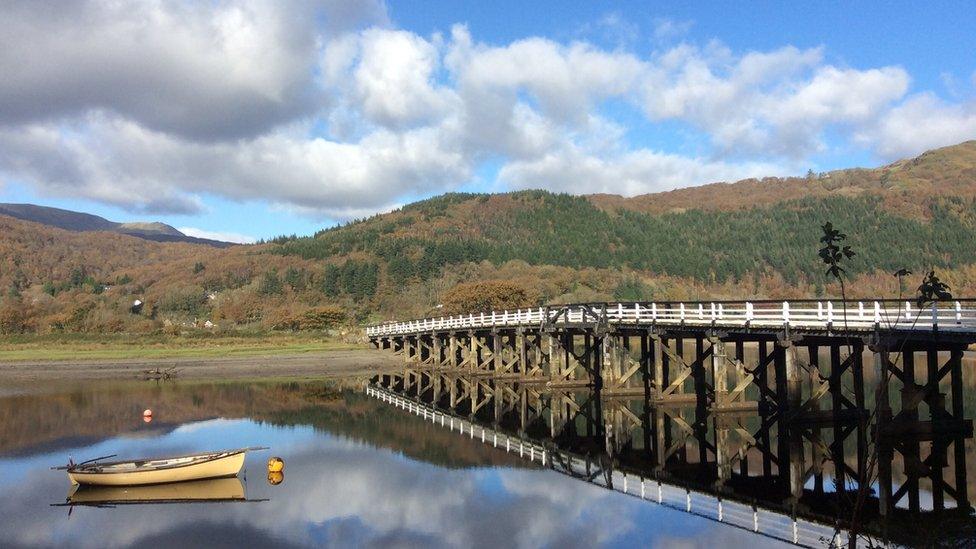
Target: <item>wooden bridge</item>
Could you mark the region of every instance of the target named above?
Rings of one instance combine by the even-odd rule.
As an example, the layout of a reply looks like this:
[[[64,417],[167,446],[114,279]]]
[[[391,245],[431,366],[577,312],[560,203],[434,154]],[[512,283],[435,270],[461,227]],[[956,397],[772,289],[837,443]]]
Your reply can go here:
[[[385,323],[367,328],[367,335],[377,347],[392,350],[435,376],[428,379],[436,395],[442,390],[439,375],[465,374],[467,378],[512,381],[549,390],[595,387],[605,396],[651,395],[656,403],[693,401],[716,412],[767,406],[799,416],[815,412],[814,403],[829,397],[834,407],[863,408],[863,362],[865,348],[873,354],[873,366],[887,393],[890,379],[902,383],[903,402],[909,412],[924,402],[939,408],[938,383],[960,373],[962,353],[976,341],[976,301],[960,300],[919,308],[907,301],[864,301],[846,307],[830,301],[576,304]],[[922,380],[915,377],[916,353],[923,353],[927,367]],[[841,381],[851,376],[855,402],[841,394]],[[749,388],[759,390],[754,399],[745,398]],[[689,395],[685,390],[690,381],[698,389]],[[949,412],[938,409],[941,424]]]
[[[696,463],[710,465],[715,487],[753,477],[774,478],[794,503],[809,500],[808,483],[823,488],[823,475],[832,475],[835,487],[877,485],[876,515],[884,517],[905,506],[911,512],[922,512],[922,485],[931,486],[932,509],[969,509],[965,462],[965,439],[972,437],[972,422],[964,417],[963,354],[976,340],[976,300],[961,300],[916,306],[914,302],[876,300],[843,304],[831,301],[573,304],[386,323],[367,328],[367,335],[376,346],[404,356],[404,371],[377,379],[375,385],[458,414],[490,419],[496,426],[511,420],[520,436],[545,426],[549,440],[584,439],[615,459],[629,455],[660,472],[693,449]]]

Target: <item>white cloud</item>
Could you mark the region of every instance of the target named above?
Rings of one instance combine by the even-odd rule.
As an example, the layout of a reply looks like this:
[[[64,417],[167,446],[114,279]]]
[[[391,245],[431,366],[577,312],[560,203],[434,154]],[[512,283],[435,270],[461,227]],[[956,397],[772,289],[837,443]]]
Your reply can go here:
[[[293,204],[338,217],[350,209],[382,207],[395,202],[396,195],[406,192],[421,194],[448,188],[470,176],[468,163],[435,129],[426,128],[400,133],[381,131],[371,133],[358,142],[342,143],[320,138],[307,138],[301,128],[277,132],[246,141],[204,144],[182,140],[161,132],[152,131],[128,120],[96,114],[86,118],[84,133],[70,134],[54,126],[32,126],[29,132],[0,129],[0,163],[13,178],[28,180],[47,193],[89,198],[142,211],[194,213],[202,210],[195,195],[204,191],[238,199],[262,199],[274,203]]]
[[[644,56],[621,46],[610,50],[585,41],[562,42],[533,36],[497,45],[477,40],[464,25],[427,37],[392,27],[383,3],[346,0],[228,0],[204,4],[91,0],[54,8],[35,2],[8,2],[0,30],[0,181],[24,181],[44,193],[88,198],[142,212],[202,212],[202,195],[213,194],[236,200],[260,200],[293,211],[342,219],[387,209],[411,197],[453,190],[472,181],[487,162],[500,166],[498,180],[487,185],[635,194],[742,177],[804,171],[814,155],[828,149],[872,151],[886,160],[975,136],[973,103],[949,103],[925,92],[910,94],[911,76],[900,66],[853,68],[826,63],[824,49],[786,46],[766,51],[734,52],[717,40],[701,45],[683,43]],[[659,20],[654,31],[659,39],[681,37],[691,23]],[[663,122],[673,135],[662,147],[637,146]],[[613,14],[596,23],[603,26],[625,23]]]
[[[857,138],[867,146],[873,147],[886,158],[895,158],[913,156],[925,150],[957,143],[962,141],[976,139],[976,100],[958,104],[950,104],[929,93],[922,93],[911,97],[885,114],[876,125],[860,133]]]
[[[256,242],[256,238],[252,236],[231,232],[210,231],[191,227],[179,227],[178,230],[188,236],[199,238],[244,244],[248,244]]]
[[[531,38],[516,41],[504,47],[490,47],[474,43],[467,28],[456,26],[452,31],[452,50],[448,56],[449,66],[455,74],[462,92],[466,89],[505,94],[514,98],[521,90],[531,95],[539,104],[542,113],[559,121],[575,121],[591,111],[597,101],[626,94],[631,90],[643,72],[643,64],[633,55],[620,52],[606,52],[586,43],[577,42],[565,46],[543,38]]]
[[[371,29],[363,33],[361,57],[353,75],[357,102],[368,120],[387,127],[398,128],[418,125],[438,119],[449,107],[454,98],[451,92],[436,87],[433,83],[434,74],[439,64],[439,56],[436,46],[420,37],[406,31],[385,31]]]
[[[261,134],[282,123],[313,113],[327,101],[315,90],[313,72],[319,40],[316,19],[322,9],[313,2],[260,0],[218,2],[206,5],[172,1],[147,2],[124,0],[60,3],[56,6],[27,1],[6,3],[0,29],[0,121],[9,124],[72,116],[95,108],[113,111],[150,128],[198,140],[231,139]]]
[[[571,147],[528,162],[513,162],[502,168],[499,178],[516,188],[546,188],[573,193],[602,193],[621,194],[630,196],[696,185],[706,182],[733,181],[745,178],[788,174],[791,170],[777,165],[765,163],[729,163],[642,150],[604,157],[589,155],[584,151]]]
[[[791,46],[768,52],[752,52],[737,58],[721,46],[703,49],[682,45],[659,55],[644,83],[643,104],[646,113],[652,120],[677,119],[687,121],[706,133],[720,152],[799,159],[806,157],[822,148],[824,131],[831,125],[855,126],[870,122],[907,91],[908,77],[904,70],[896,67],[865,70],[842,69],[822,64],[822,49],[801,50]]]
[[[157,178],[153,172],[164,168],[165,160],[159,157],[167,151],[152,148],[159,142],[152,142],[147,136],[158,135],[131,122],[117,121],[113,124],[97,116],[78,125],[60,125],[53,123],[39,123],[10,127],[0,126],[0,177],[32,183],[40,193],[54,196],[87,198],[139,212],[192,214],[203,211],[203,204],[193,192],[182,192],[171,185],[169,177]],[[169,139],[173,144],[180,141]]]

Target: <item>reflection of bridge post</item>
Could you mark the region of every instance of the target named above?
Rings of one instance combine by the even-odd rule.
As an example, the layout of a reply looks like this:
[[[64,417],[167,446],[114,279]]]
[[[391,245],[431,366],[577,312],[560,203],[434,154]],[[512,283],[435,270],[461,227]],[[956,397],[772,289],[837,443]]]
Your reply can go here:
[[[587,436],[596,438],[605,439],[605,427],[603,423],[603,412],[602,399],[603,381],[602,366],[604,350],[604,335],[587,331],[583,336],[584,348],[582,353],[576,357],[580,365],[589,377],[593,395],[591,400],[592,410],[587,416]]]
[[[714,393],[709,390],[705,361],[707,356],[704,347],[704,340],[703,336],[696,336],[695,341],[695,360],[693,364],[693,386],[696,396],[695,422],[693,426],[699,454],[698,459],[699,463],[704,464],[708,462],[707,453],[711,445],[708,439],[708,422],[710,399]],[[713,354],[715,350],[714,346],[710,346],[708,354]]]
[[[870,348],[873,354],[876,379],[876,394],[875,398],[876,430],[890,422],[892,415],[889,395],[890,371],[888,367],[890,360],[888,350],[876,342]],[[893,447],[889,444],[879,444],[875,451],[878,456],[879,510],[880,516],[886,516],[894,506],[892,502],[892,462],[894,458]],[[915,496],[916,500],[918,496],[916,492]]]
[[[449,409],[453,412],[456,410],[459,403],[458,386],[458,380],[456,374],[449,374],[449,379],[450,381],[448,394],[449,398]]]
[[[497,428],[501,423],[504,412],[504,387],[499,381],[494,381],[492,388],[493,410],[493,425]]]
[[[831,408],[835,421],[833,421],[833,441],[830,448],[835,468],[835,482],[839,493],[844,493],[847,489],[846,478],[850,469],[845,460],[845,452],[846,440],[850,430],[845,431],[852,421],[856,421],[855,428],[857,432],[857,470],[854,475],[861,481],[866,459],[866,425],[863,419],[865,414],[862,363],[863,343],[860,339],[852,341],[848,346],[850,352],[842,361],[841,356],[843,344],[835,342],[830,345],[830,375],[827,386],[831,396]],[[850,371],[853,378],[854,403],[843,392],[844,373]]]
[[[724,486],[732,477],[732,457],[730,453],[729,441],[730,431],[723,418],[715,418],[715,444],[716,466],[716,480],[715,485],[720,488]]]
[[[754,373],[746,373],[744,342],[740,339],[735,341],[735,357],[736,369],[735,367],[736,390],[741,389],[742,398],[745,399],[745,389],[754,379]],[[746,477],[749,473],[748,464],[748,456],[747,451],[743,451],[740,460],[740,474]],[[754,439],[751,445],[755,445]]]
[[[823,464],[828,459],[829,451],[822,439],[822,430],[823,425],[819,422],[815,422],[809,431],[809,439],[811,443],[811,474],[814,480],[814,485],[813,489],[816,494],[823,494],[824,490],[823,475]],[[808,350],[808,373],[807,382],[810,401],[808,405],[809,413],[814,417],[821,417],[821,410],[822,406],[820,389],[822,385],[822,379],[820,367],[820,347],[816,345],[809,345]]]
[[[901,340],[896,338],[876,338],[872,345],[877,369],[884,375],[879,381],[878,394],[879,419],[876,426],[882,458],[879,479],[880,513],[889,514],[903,498],[907,497],[909,511],[920,512],[920,478],[930,479],[933,511],[946,509],[945,496],[951,497],[958,509],[966,510],[970,507],[966,477],[965,441],[973,435],[972,421],[965,419],[962,378],[962,358],[966,345],[929,339],[924,341]],[[904,463],[906,480],[897,490],[893,490],[891,463],[900,453]],[[889,385],[895,381],[901,382],[900,410],[895,415],[890,406]],[[917,379],[915,371],[915,355],[918,351],[925,354],[926,362],[923,380]],[[951,483],[945,477],[945,469],[950,466],[949,453],[950,446],[953,451]],[[951,409],[946,406],[946,394],[939,385],[948,380]],[[928,457],[921,459],[922,448],[926,442],[930,444]],[[920,405],[926,406],[928,419],[922,419]],[[940,352],[947,355],[945,363],[940,360]]]
[[[789,453],[788,457],[789,461],[789,482],[792,505],[797,505],[803,496],[807,470],[805,460],[805,455],[802,435],[799,433],[780,425],[780,437],[787,438],[788,431],[789,445]]]
[[[640,419],[642,430],[644,457],[648,461],[654,456],[656,449],[652,421],[656,420],[656,411],[651,403],[653,383],[652,374],[656,360],[653,337],[649,329],[640,333],[640,352],[639,365],[641,378],[642,398]]]
[[[657,467],[663,470],[666,460],[665,453],[670,443],[668,433],[670,426],[670,421],[662,411],[654,407],[654,454],[657,458]],[[664,340],[658,333],[653,333],[651,336],[653,352],[653,386],[658,396],[663,391],[667,356],[663,352]]]

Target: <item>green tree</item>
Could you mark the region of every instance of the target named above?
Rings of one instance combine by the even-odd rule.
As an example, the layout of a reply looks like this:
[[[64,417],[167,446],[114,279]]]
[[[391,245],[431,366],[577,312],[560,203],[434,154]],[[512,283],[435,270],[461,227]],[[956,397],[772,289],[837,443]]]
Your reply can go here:
[[[414,275],[414,266],[412,261],[407,257],[401,255],[397,255],[390,260],[387,266],[387,274],[396,284],[401,285],[410,280]]]
[[[276,269],[273,268],[264,274],[258,290],[259,294],[266,296],[279,295],[283,293],[283,286]]]
[[[284,278],[284,282],[293,290],[297,291],[305,289],[305,277],[304,272],[293,267],[289,267],[286,271]]]
[[[621,281],[617,286],[613,294],[614,300],[619,301],[644,301],[653,299],[653,291],[637,277],[628,277]]]
[[[178,285],[171,288],[160,298],[158,303],[159,309],[165,312],[176,313],[192,316],[198,316],[202,311],[206,298],[202,287],[194,285]]]
[[[326,295],[330,297],[337,297],[340,292],[340,286],[339,282],[340,276],[340,269],[334,265],[327,265],[323,273],[321,284],[321,291]]]

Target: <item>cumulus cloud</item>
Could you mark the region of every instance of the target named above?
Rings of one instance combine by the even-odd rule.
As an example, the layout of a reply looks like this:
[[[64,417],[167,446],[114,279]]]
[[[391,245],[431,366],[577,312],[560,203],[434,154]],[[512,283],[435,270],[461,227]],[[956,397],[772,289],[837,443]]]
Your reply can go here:
[[[437,119],[450,107],[454,95],[450,91],[438,88],[433,82],[433,74],[440,64],[436,45],[406,31],[381,31],[372,29],[362,34],[361,55],[353,76],[356,102],[367,119],[385,127],[400,128],[428,123]]]
[[[530,94],[538,102],[542,113],[561,122],[576,121],[592,110],[595,102],[626,94],[641,76],[643,65],[634,55],[620,52],[606,52],[586,43],[578,42],[565,46],[550,40],[539,38],[519,40],[502,47],[491,47],[475,43],[465,27],[456,26],[452,32],[452,47],[449,57],[450,65],[460,83],[459,87],[514,96],[520,91]]]
[[[149,128],[199,140],[246,137],[262,133],[283,122],[312,113],[326,101],[313,86],[318,33],[315,17],[320,10],[313,2],[261,0],[199,4],[172,1],[150,2],[130,1],[102,2],[92,0],[52,4],[21,1],[5,3],[0,33],[0,119],[5,124],[50,119],[95,109],[111,110]]]
[[[224,0],[208,3],[81,0],[57,5],[22,1],[6,2],[0,32],[0,181],[22,181],[47,194],[88,198],[142,212],[195,213],[205,209],[201,196],[218,195],[235,200],[259,200],[293,211],[334,218],[358,216],[389,208],[411,197],[448,191],[470,183],[488,162],[500,166],[495,188],[543,187],[556,190],[637,194],[736,178],[804,171],[812,156],[831,147],[868,150],[885,160],[973,137],[976,117],[972,103],[949,103],[927,93],[910,93],[911,78],[901,66],[854,68],[826,63],[824,49],[786,46],[766,51],[736,52],[716,40],[699,46],[686,42],[645,55],[620,45],[611,50],[582,40],[566,42],[532,36],[500,44],[486,43],[459,24],[444,35],[423,36],[392,26],[383,3],[342,0]],[[666,148],[650,148],[636,134],[662,123],[677,135]],[[691,27],[687,22],[660,20],[653,31],[659,40],[681,36]]]
[[[873,146],[883,155],[888,158],[896,158],[914,155],[924,150],[972,139],[976,139],[976,100],[958,104],[950,104],[929,93],[923,93],[912,97],[894,108],[881,119],[876,126],[868,129],[859,135],[861,142]]]
[[[659,55],[643,86],[643,107],[651,119],[678,119],[688,121],[707,134],[720,151],[793,158],[803,158],[821,149],[824,130],[834,123],[855,126],[871,121],[893,102],[905,94],[909,79],[904,70],[896,67],[864,70],[843,69],[823,64],[821,48],[801,50],[791,46],[768,52],[753,52],[737,57],[724,47],[714,45],[705,49],[683,45]]]
[[[145,138],[150,132],[133,123],[101,124],[94,122],[79,125],[35,124],[0,128],[0,173],[14,179],[31,182],[40,193],[55,196],[83,197],[128,209],[134,212],[192,214],[204,211],[202,201],[193,193],[182,192],[171,185],[169,177],[160,180],[152,174],[152,167],[161,168],[167,163],[161,156],[165,151],[156,149],[148,150],[152,145]],[[141,150],[143,155],[127,153]]]
[[[433,191],[469,177],[463,158],[433,129],[425,128],[403,133],[377,131],[354,143],[342,143],[320,138],[305,138],[302,132],[276,132],[250,140],[204,144],[182,140],[166,133],[150,130],[126,119],[95,114],[86,119],[83,132],[68,132],[51,125],[32,126],[29,132],[0,130],[0,163],[19,178],[27,179],[49,194],[79,196],[149,212],[200,213],[203,209],[195,194],[204,191],[240,199],[264,199],[274,203],[293,204],[338,216],[351,209],[391,205],[395,194],[409,191],[420,194]]]

